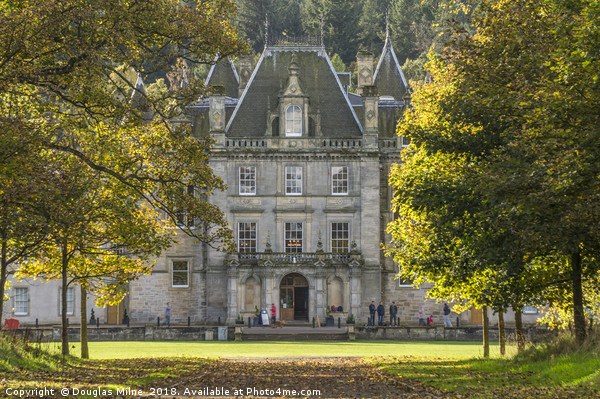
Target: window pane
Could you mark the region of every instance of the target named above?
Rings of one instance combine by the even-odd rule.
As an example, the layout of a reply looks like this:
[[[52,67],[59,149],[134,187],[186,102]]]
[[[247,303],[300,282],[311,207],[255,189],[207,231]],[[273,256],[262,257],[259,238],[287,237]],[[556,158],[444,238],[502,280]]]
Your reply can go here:
[[[300,107],[295,105],[287,107],[285,114],[285,128],[286,136],[302,136],[302,112]]]
[[[172,287],[187,287],[189,284],[189,267],[188,261],[172,261]]]
[[[72,287],[68,287],[66,292],[67,296],[67,315],[72,315],[74,312],[74,288]],[[59,290],[58,297],[59,295],[59,314],[62,314],[62,290]]]
[[[349,249],[349,223],[331,223],[331,251],[334,253],[347,253]]]
[[[285,252],[289,252],[298,253],[303,251],[303,246],[302,223],[285,223],[285,235],[284,239],[285,243]]]
[[[74,308],[74,298],[73,293],[74,295],[74,291],[73,287],[68,287],[67,290],[67,314],[73,314]]]
[[[252,195],[256,194],[256,172],[255,167],[239,167],[239,195]]]
[[[256,223],[244,222],[238,223],[238,252],[256,252]]]
[[[302,195],[302,167],[285,167],[285,191],[287,195]]]
[[[175,209],[175,216],[177,224],[181,226],[186,226],[190,227],[194,226],[194,219],[185,203],[188,199],[192,200],[195,196],[195,190],[194,186],[189,185],[184,191],[183,189],[179,192],[182,194],[181,199],[177,209]]]
[[[523,313],[528,314],[536,314],[538,313],[538,309],[536,307],[530,306],[524,306],[523,309]]]
[[[332,167],[332,194],[348,194],[348,171],[347,167]]]
[[[28,288],[15,288],[14,314],[19,315],[24,315],[28,314]]]

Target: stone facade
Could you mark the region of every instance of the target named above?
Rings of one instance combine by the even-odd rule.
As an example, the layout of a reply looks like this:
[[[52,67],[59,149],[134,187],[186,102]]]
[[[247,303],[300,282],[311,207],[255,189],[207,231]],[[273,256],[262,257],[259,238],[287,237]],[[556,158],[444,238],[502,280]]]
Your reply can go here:
[[[240,74],[228,59],[215,63],[205,83],[213,87],[212,96],[189,107],[187,117],[178,122],[191,123],[196,137],[211,136],[215,141],[210,160],[211,167],[227,184],[227,190],[211,196],[210,200],[224,211],[237,243],[237,253],[225,254],[182,234],[178,234],[179,242],[156,260],[152,273],[130,283],[126,307],[132,323],[151,324],[163,318],[166,304],[171,303],[171,323],[214,323],[219,320],[232,324],[240,314],[245,320],[254,315],[255,308],[269,310],[275,303],[279,319],[308,322],[317,317],[323,321],[332,305],[343,308],[337,316],[352,313],[360,324],[367,320],[369,303],[383,301],[387,312],[392,300],[398,305],[401,323],[416,323],[420,307],[437,322],[442,321],[442,305],[426,299],[427,286],[417,290],[396,280],[396,267],[391,259],[385,257],[381,246],[390,240],[385,228],[394,216],[390,206],[393,193],[387,182],[390,167],[399,161],[404,141],[395,134],[395,127],[410,98],[410,93],[390,41],[386,41],[376,69],[373,54],[361,52],[358,56],[358,93],[349,93],[339,78],[348,79],[346,75],[335,73],[324,47],[300,44],[267,46],[255,67],[250,56],[240,60]],[[38,316],[45,322],[59,322],[57,301],[38,300],[38,295],[58,298],[57,285],[36,283],[42,294],[31,292],[30,313],[16,315],[9,304],[4,315],[32,324]],[[121,320],[102,309],[95,310],[104,322]],[[476,319],[469,311],[460,315],[462,323],[471,323]],[[72,319],[77,323],[79,314],[76,309]],[[90,299],[88,313],[94,305]]]

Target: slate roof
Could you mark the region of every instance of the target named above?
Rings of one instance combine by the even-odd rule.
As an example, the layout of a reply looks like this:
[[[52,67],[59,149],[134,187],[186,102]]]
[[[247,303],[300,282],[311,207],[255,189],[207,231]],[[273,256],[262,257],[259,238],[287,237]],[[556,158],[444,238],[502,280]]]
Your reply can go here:
[[[399,101],[401,101],[408,90],[408,85],[403,73],[388,35],[385,42],[380,59],[374,74],[374,84],[381,96],[390,96]]]
[[[239,77],[234,65],[228,57],[220,60],[216,57],[205,81],[205,86],[216,85],[221,85],[225,87],[225,95],[229,97],[236,98],[238,97],[239,81]]]
[[[297,45],[299,46],[270,46],[265,49],[227,126],[227,137],[263,137],[271,127],[266,125],[269,112],[278,113],[278,97],[283,93],[289,76],[288,68],[292,60],[292,54],[299,67],[298,73],[301,89],[309,99],[309,114],[320,112],[322,137],[356,137],[362,135],[362,128],[354,111],[323,47]]]

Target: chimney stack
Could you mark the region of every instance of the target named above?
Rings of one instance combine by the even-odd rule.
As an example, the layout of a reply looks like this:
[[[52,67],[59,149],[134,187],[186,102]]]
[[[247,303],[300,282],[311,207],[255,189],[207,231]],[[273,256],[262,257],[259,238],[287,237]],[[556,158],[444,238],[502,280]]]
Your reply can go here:
[[[216,139],[215,146],[225,146],[225,123],[226,119],[225,106],[225,87],[221,85],[215,85],[211,87],[211,93],[209,96],[209,127],[211,136]]]
[[[239,67],[240,71],[239,76],[239,85],[238,98],[240,98],[248,83],[253,71],[253,55],[244,55],[239,58]]]
[[[357,55],[358,82],[358,86],[357,88],[358,94],[363,95],[363,91],[365,86],[373,86],[373,65],[374,57],[372,53],[367,51],[359,51]]]
[[[363,135],[366,148],[378,148],[378,104],[379,99],[376,86],[370,85],[362,87],[362,95],[364,99],[364,130]]]

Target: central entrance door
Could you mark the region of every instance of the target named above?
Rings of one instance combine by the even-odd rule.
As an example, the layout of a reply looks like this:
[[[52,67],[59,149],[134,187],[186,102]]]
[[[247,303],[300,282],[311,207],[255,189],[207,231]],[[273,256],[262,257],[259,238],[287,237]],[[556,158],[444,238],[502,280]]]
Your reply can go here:
[[[297,273],[292,273],[287,275],[281,280],[280,289],[280,294],[281,302],[280,307],[281,319],[289,321],[296,320],[308,320],[308,283],[305,277]]]

